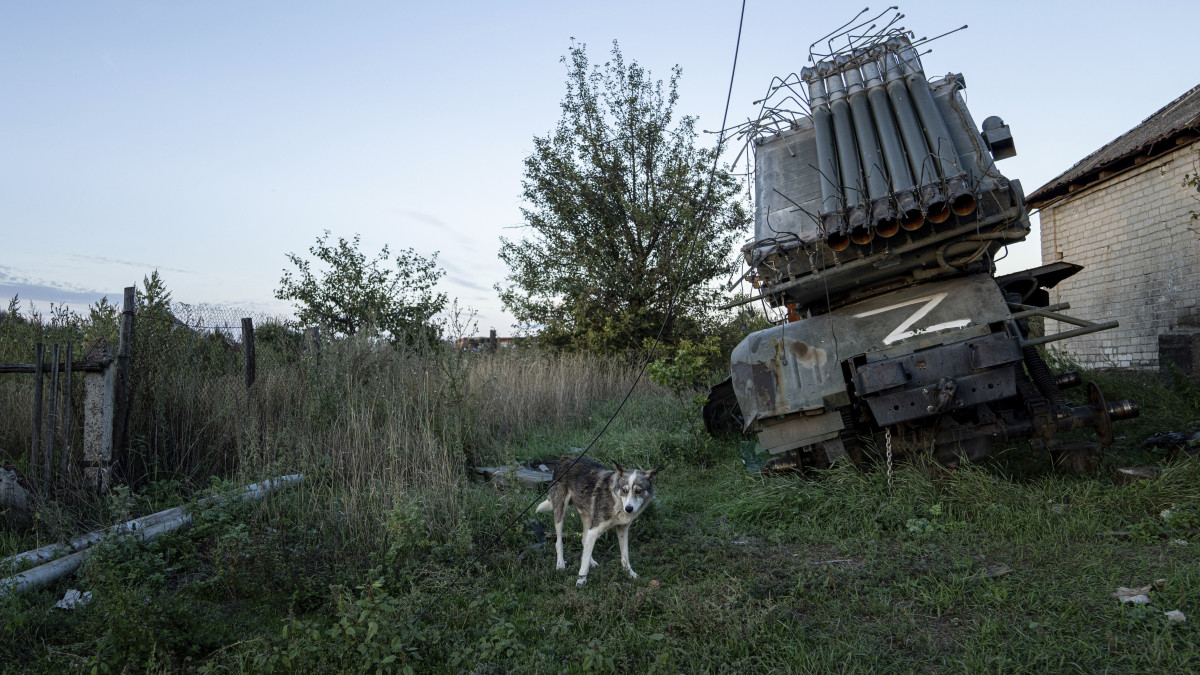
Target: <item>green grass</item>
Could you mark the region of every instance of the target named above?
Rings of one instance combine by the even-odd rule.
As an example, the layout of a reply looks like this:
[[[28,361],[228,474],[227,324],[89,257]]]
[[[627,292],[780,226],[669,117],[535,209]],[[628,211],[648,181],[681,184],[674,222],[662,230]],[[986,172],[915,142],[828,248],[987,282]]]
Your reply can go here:
[[[142,672],[196,669],[201,672],[712,672],[1187,672],[1200,656],[1200,541],[1195,530],[1160,538],[1159,531],[1200,525],[1200,465],[1174,462],[1156,479],[1128,486],[1114,485],[1109,465],[1096,476],[1063,476],[1035,469],[1014,476],[1001,461],[947,472],[928,467],[899,466],[890,494],[882,471],[838,469],[807,477],[761,477],[741,469],[734,439],[721,439],[698,451],[688,426],[669,397],[643,395],[634,398],[591,454],[601,461],[644,467],[661,464],[656,501],[631,529],[631,561],[641,578],[631,581],[620,569],[615,537],[602,537],[587,587],[577,590],[573,572],[580,550],[578,518],[567,521],[567,571],[554,570],[553,528],[548,513],[537,516],[551,539],[537,547],[527,514],[469,569],[465,567],[536,494],[461,480],[455,485],[454,516],[446,517],[444,487],[394,486],[371,500],[342,495],[335,463],[312,463],[303,486],[255,502],[205,509],[191,529],[145,545],[123,540],[103,548],[79,577],[44,591],[0,601],[0,668],[6,672],[121,671],[131,662]],[[610,400],[574,421],[532,426],[513,437],[497,459],[546,458],[586,445],[617,404]],[[1139,586],[1166,579],[1147,607],[1121,606],[1112,594],[1118,586]],[[72,613],[49,609],[69,586],[95,592],[93,604]],[[175,492],[156,484],[143,508]],[[1162,612],[1179,609],[1189,617],[1186,623],[1170,623]],[[384,511],[354,511],[364,504],[384,504]]]

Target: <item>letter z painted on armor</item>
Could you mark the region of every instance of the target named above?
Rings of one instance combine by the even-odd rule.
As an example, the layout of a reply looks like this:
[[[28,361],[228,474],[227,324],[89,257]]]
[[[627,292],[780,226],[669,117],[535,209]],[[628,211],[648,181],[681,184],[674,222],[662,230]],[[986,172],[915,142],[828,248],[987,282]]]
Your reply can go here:
[[[947,329],[964,327],[970,324],[970,319],[965,319],[946,322],[919,329],[906,330],[924,317],[948,295],[943,292],[928,296],[922,297],[900,303],[854,315],[854,318],[862,318],[916,304],[925,303],[922,307],[911,315],[884,338],[883,344],[888,345],[924,333]]]

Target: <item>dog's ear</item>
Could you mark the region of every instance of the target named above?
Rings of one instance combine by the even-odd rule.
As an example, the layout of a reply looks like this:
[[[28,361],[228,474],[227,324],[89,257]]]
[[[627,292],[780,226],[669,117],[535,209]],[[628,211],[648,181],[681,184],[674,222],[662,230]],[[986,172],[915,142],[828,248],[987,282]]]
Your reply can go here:
[[[652,482],[658,472],[665,468],[664,466],[660,466],[645,472],[646,478]]]
[[[614,466],[615,471],[619,474],[623,474],[625,473],[625,469],[618,463],[614,462],[613,466]]]

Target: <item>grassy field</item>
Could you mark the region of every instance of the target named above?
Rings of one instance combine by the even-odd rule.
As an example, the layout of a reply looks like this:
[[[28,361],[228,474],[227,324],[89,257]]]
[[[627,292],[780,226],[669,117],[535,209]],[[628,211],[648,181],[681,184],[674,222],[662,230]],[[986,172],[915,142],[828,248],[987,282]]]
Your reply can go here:
[[[665,461],[656,502],[631,530],[631,559],[641,578],[631,581],[619,569],[615,538],[602,538],[595,557],[602,564],[580,591],[569,568],[579,560],[578,520],[568,523],[568,572],[554,571],[553,541],[539,547],[529,513],[469,570],[466,563],[534,498],[533,492],[461,481],[455,522],[427,512],[442,503],[444,486],[412,487],[387,510],[379,538],[338,504],[335,473],[313,465],[303,486],[266,500],[200,510],[195,528],[142,546],[125,539],[99,549],[78,579],[0,604],[0,661],[8,672],[52,672],[73,668],[102,672],[138,671],[339,672],[748,672],[961,672],[1187,672],[1200,656],[1200,545],[1192,531],[1160,537],[1160,530],[1194,528],[1200,509],[1200,466],[1176,463],[1154,480],[1118,487],[1108,476],[1062,477],[1034,470],[1014,479],[998,463],[945,473],[912,465],[899,468],[890,494],[883,473],[843,469],[807,478],[764,478],[741,470],[732,439],[712,442],[709,467],[695,465],[687,424],[665,396],[641,396],[593,452],[600,459],[647,467]],[[575,423],[536,427],[512,443],[512,458],[550,457],[585,444],[615,406],[608,402]],[[155,484],[139,495],[119,493],[110,499],[111,516],[177,502],[175,487]],[[1122,606],[1111,594],[1120,586],[1143,586],[1165,578],[1146,607]],[[92,591],[97,599],[81,611],[50,609],[67,586]],[[1173,624],[1163,614],[1181,609],[1189,621]],[[541,515],[541,527],[553,534],[548,514]]]
[[[1193,429],[1200,424],[1200,398],[1190,386],[1167,390],[1157,380],[1115,376],[1104,382],[1110,398],[1138,397],[1145,412],[1095,476],[1061,476],[1017,447],[986,463],[949,472],[919,463],[898,465],[890,492],[883,471],[842,468],[803,477],[764,477],[742,469],[735,438],[698,441],[676,397],[643,385],[590,455],[603,462],[648,468],[662,464],[655,503],[631,528],[631,561],[641,578],[631,581],[620,569],[615,537],[602,537],[587,587],[577,590],[573,572],[580,550],[578,518],[568,521],[567,571],[555,571],[552,519],[521,512],[538,499],[533,491],[468,480],[465,465],[551,458],[587,444],[611,414],[634,371],[629,363],[521,352],[500,356],[413,357],[351,342],[324,353],[321,363],[262,375],[271,403],[242,418],[228,413],[204,432],[230,434],[227,478],[204,482],[196,474],[163,472],[105,497],[42,502],[33,533],[0,536],[0,558],[83,530],[280,474],[303,471],[304,483],[259,502],[212,504],[195,512],[195,526],[147,544],[120,538],[98,548],[78,576],[42,591],[0,600],[0,671],[5,672],[759,672],[1190,672],[1200,660],[1200,462],[1172,462],[1140,446],[1152,431]],[[1117,486],[1113,467],[1155,463],[1165,468],[1154,480]],[[1122,605],[1112,596],[1118,587],[1154,585],[1147,606]],[[71,612],[51,608],[69,587],[93,592],[93,603]],[[1180,609],[1189,619],[1175,624],[1163,614]]]

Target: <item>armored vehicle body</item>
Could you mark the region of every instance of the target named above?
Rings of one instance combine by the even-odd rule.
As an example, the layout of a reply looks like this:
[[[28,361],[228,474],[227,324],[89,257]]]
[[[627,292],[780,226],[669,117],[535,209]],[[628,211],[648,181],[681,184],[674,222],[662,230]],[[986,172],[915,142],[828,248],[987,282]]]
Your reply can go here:
[[[757,436],[762,448],[787,464],[823,466],[840,459],[862,461],[869,452],[928,450],[943,463],[977,459],[1019,438],[1082,469],[1100,447],[1113,443],[1112,420],[1137,415],[1134,401],[1107,402],[1095,384],[1087,384],[1085,401],[1070,404],[1062,390],[1081,383],[1076,373],[1052,374],[1039,354],[1037,345],[1115,326],[1064,316],[1067,305],[1049,306],[1046,290],[1082,268],[1061,262],[997,278],[994,257],[1007,245],[1024,240],[1030,231],[1021,184],[1000,173],[995,162],[1017,154],[1011,133],[1000,117],[989,117],[977,128],[961,94],[966,82],[958,73],[928,80],[914,36],[900,29],[852,36],[846,48],[811,55],[813,66],[772,83],[759,120],[743,129],[754,159],[755,236],[742,250],[756,292],[738,303],[762,302],[782,317],[775,326],[749,335],[733,352],[730,378],[714,390],[705,416],[711,426],[731,423]],[[1028,319],[1046,316],[1079,328],[1050,336],[1032,334]],[[1066,445],[1056,436],[1085,426],[1096,429],[1097,440]]]

